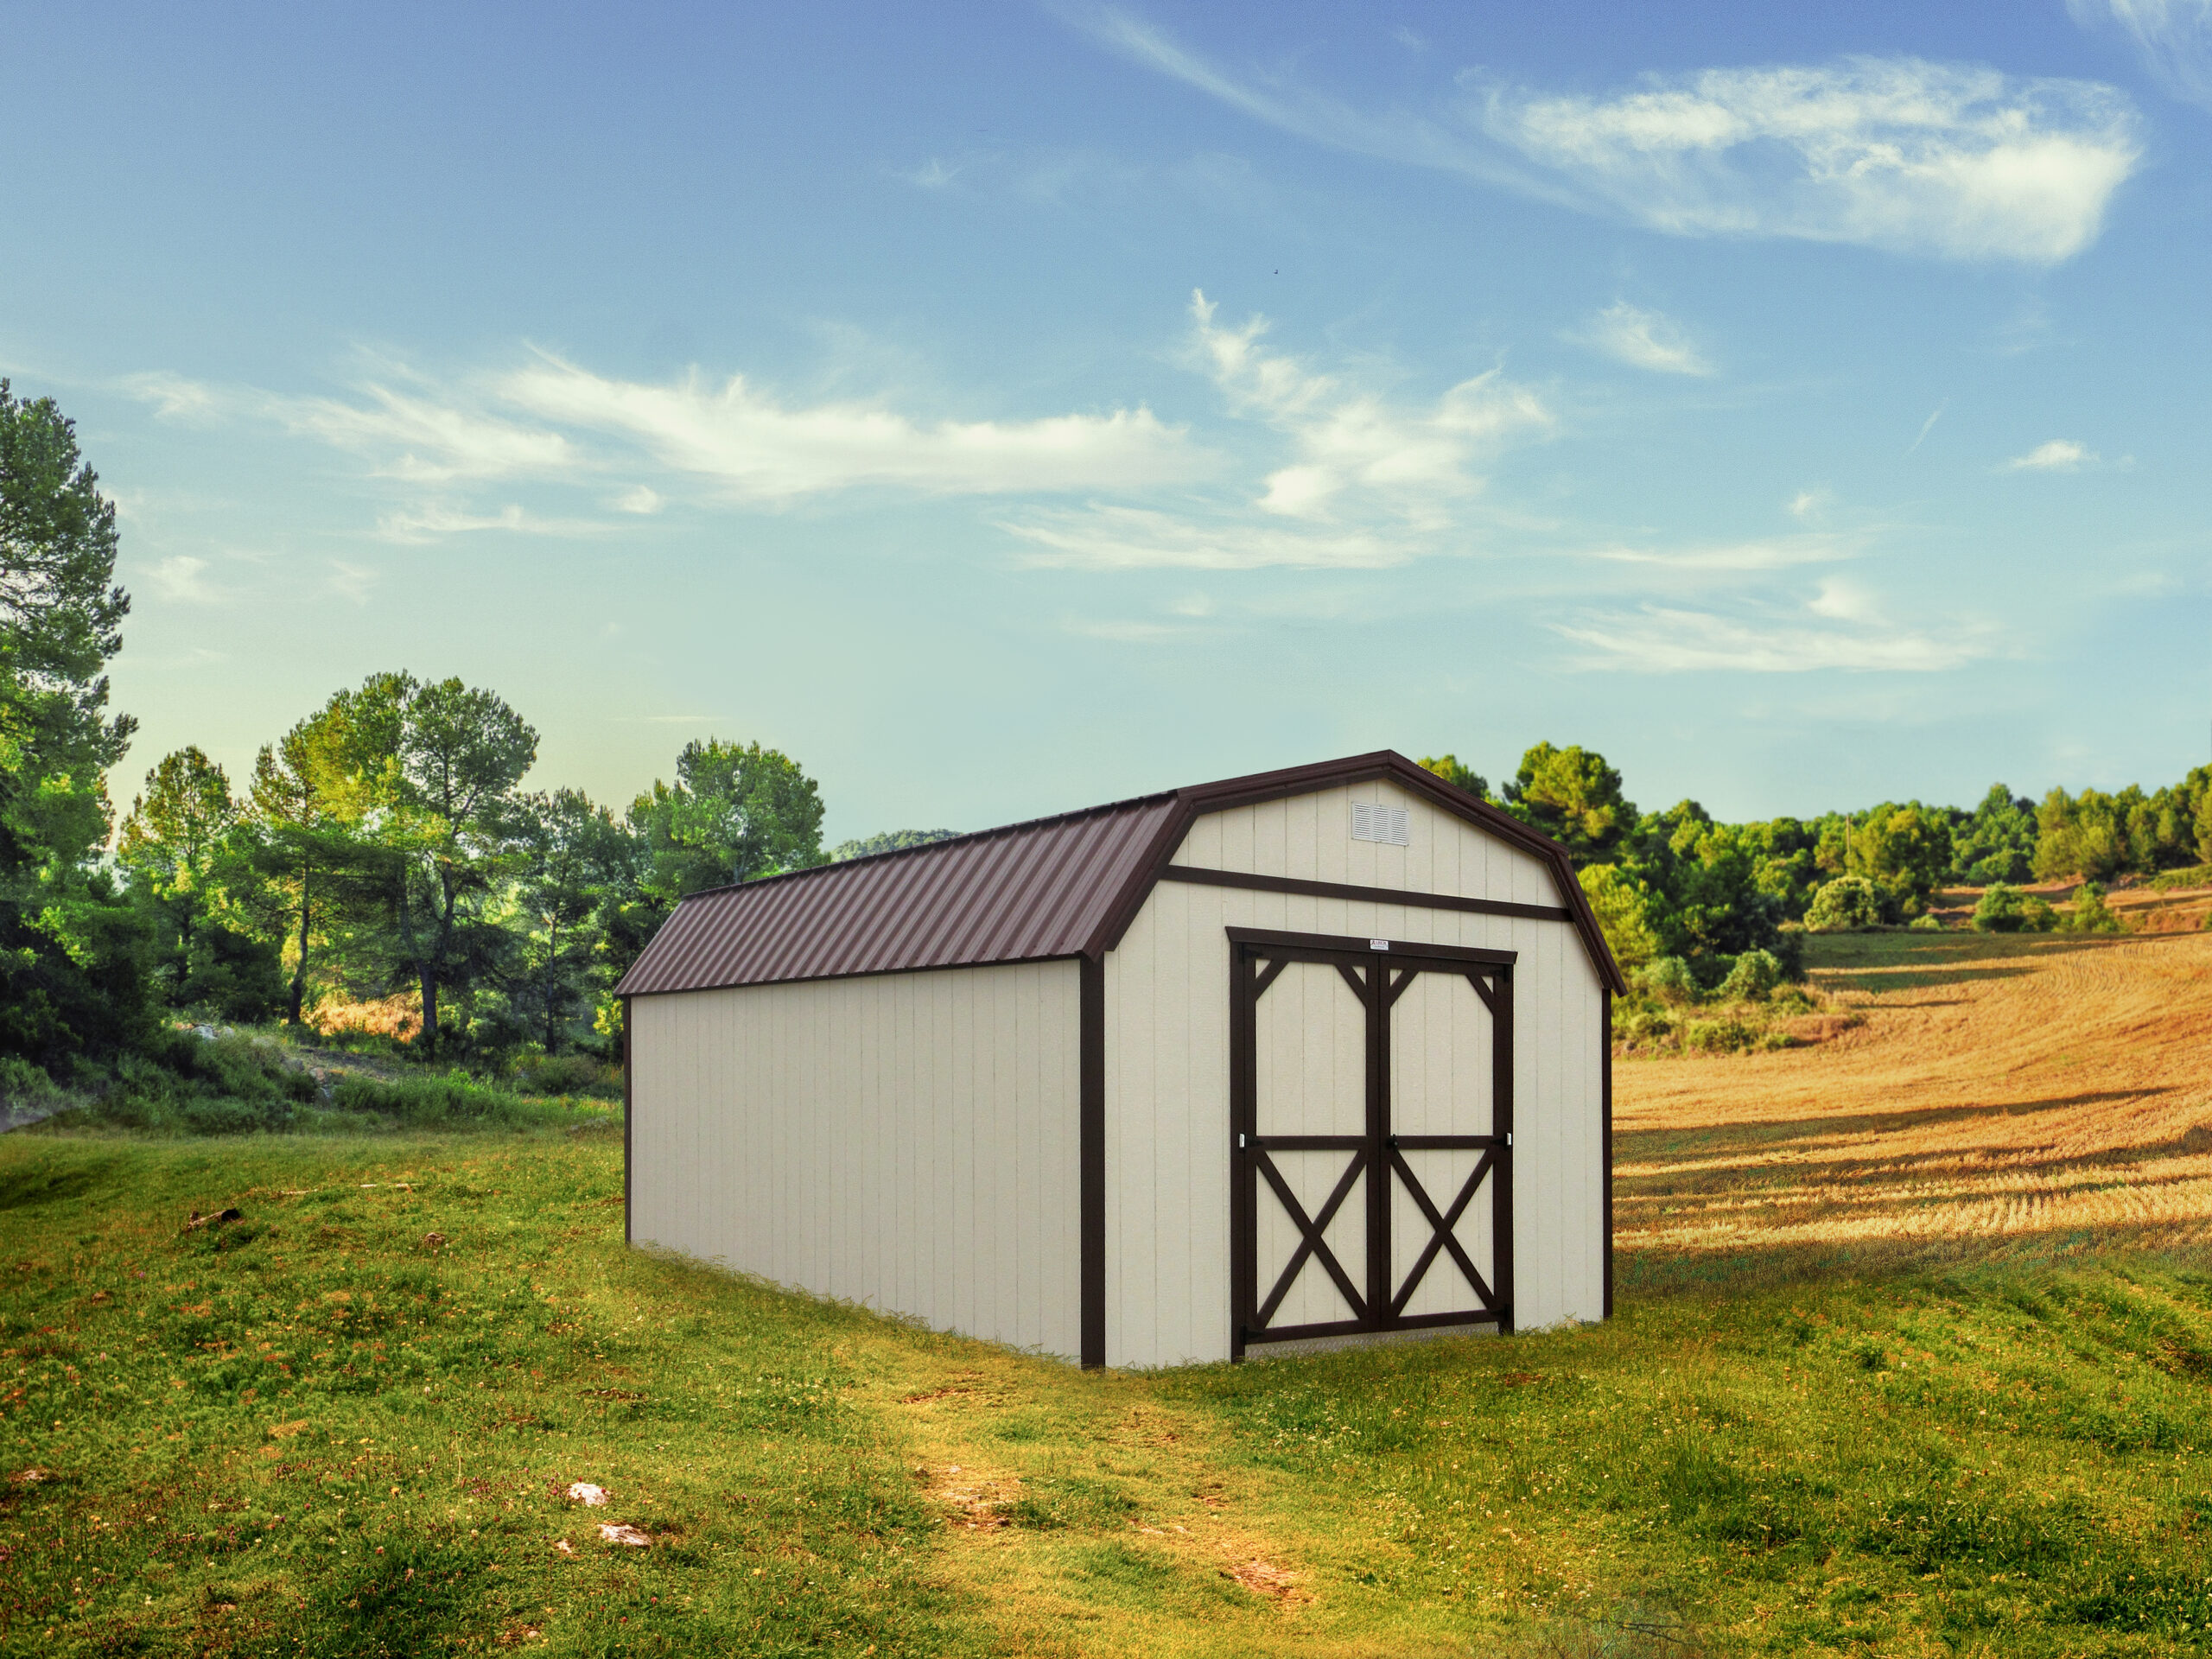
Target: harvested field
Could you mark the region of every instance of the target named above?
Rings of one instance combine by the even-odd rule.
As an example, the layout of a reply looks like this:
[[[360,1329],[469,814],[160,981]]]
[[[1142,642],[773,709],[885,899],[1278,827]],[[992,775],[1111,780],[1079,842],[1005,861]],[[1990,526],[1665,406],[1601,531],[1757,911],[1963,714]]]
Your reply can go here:
[[[2212,935],[2173,933],[2086,938],[1897,933],[1818,938],[1809,958],[1815,983],[1865,1014],[1864,1023],[1812,1048],[1746,1056],[1616,1060],[1618,1269],[1627,1288],[1792,1277],[1808,1272],[2198,1245],[2212,1239]]]

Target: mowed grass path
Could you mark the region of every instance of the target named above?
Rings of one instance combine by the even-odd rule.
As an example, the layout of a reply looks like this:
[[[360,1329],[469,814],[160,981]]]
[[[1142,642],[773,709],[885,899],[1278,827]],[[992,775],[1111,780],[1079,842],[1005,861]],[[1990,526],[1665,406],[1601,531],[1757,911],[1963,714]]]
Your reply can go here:
[[[2212,1280],[2141,1228],[2062,1266],[1982,1261],[1792,1279],[1738,1248],[1734,1274],[1629,1293],[1609,1326],[1145,1376],[1093,1376],[623,1249],[618,1140],[548,1133],[393,1141],[130,1141],[61,1130],[0,1140],[0,1649],[8,1653],[901,1655],[2167,1654],[2204,1648],[2212,1592]],[[609,1488],[609,1505],[586,1510],[559,1496],[575,1479]],[[601,1522],[643,1529],[650,1548],[601,1543]],[[242,1219],[185,1231],[187,1216],[229,1207]]]

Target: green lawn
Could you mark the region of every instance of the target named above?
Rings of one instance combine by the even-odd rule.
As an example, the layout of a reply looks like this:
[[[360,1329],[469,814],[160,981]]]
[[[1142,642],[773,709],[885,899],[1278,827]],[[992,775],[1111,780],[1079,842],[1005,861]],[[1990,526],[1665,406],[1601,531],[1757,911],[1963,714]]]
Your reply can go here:
[[[2166,1262],[1629,1300],[1609,1327],[1145,1376],[1094,1376],[623,1250],[618,1136],[605,1129],[396,1140],[132,1141],[33,1129],[0,1143],[0,1651],[51,1653],[406,1655],[505,1648],[564,1654],[2168,1653],[2200,1648],[2212,1611],[2212,1280]],[[588,1510],[560,1496],[576,1479],[609,1488],[612,1503]],[[642,1528],[650,1548],[601,1543],[601,1522]],[[184,1231],[191,1211],[244,1217]]]

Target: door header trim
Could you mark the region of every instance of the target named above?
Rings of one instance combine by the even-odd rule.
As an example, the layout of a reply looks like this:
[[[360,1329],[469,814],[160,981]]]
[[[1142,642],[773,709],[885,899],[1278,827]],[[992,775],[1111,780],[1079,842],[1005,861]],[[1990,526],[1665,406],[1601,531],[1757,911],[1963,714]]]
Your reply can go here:
[[[1230,926],[1225,932],[1232,943],[1300,950],[1354,953],[1362,957],[1385,956],[1392,959],[1425,959],[1510,968],[1516,962],[1518,952],[1394,940],[1381,941],[1385,949],[1376,950],[1374,938],[1316,935]]]

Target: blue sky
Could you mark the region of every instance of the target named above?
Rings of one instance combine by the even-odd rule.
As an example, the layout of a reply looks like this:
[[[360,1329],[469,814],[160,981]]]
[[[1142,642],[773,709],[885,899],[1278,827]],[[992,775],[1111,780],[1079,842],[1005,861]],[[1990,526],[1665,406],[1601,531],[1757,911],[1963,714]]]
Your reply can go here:
[[[232,769],[338,687],[391,665],[498,688],[543,734],[535,778],[620,803],[709,732],[785,747],[823,781],[833,837],[921,823],[969,828],[1167,785],[1379,747],[1456,753],[1496,780],[1539,738],[1602,748],[1646,807],[1693,795],[1725,817],[2179,776],[2212,745],[2212,8],[2203,0],[2052,0],[2011,5],[497,8],[3,8],[0,373],[63,403],[124,516],[123,577],[136,596],[115,695],[143,724],[118,796],[165,750],[195,741]]]

